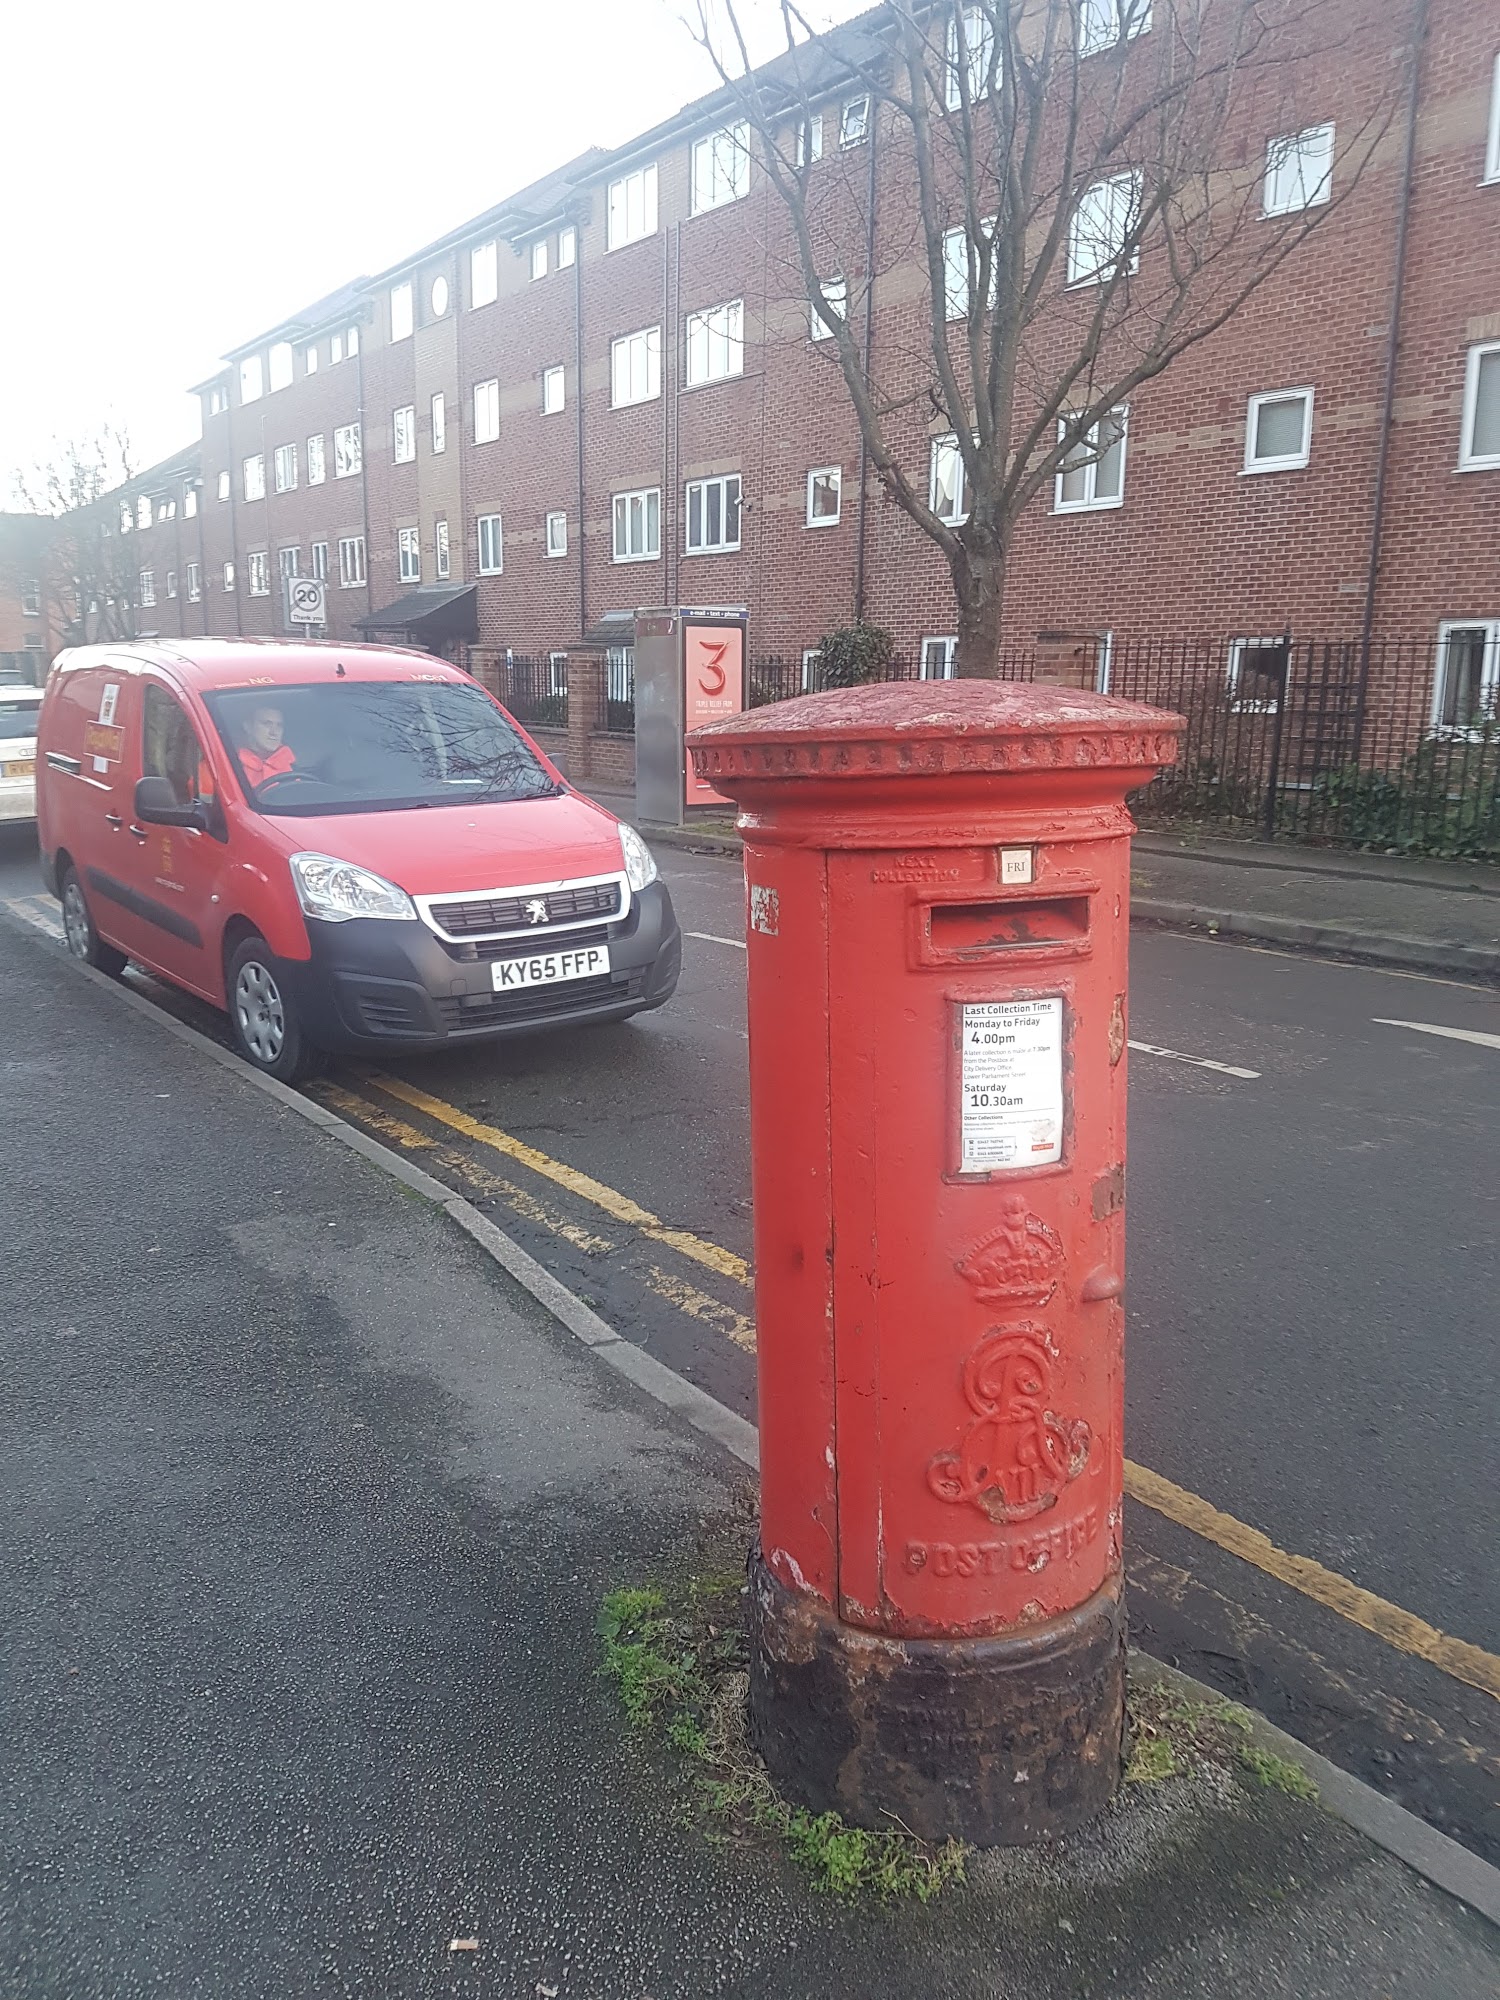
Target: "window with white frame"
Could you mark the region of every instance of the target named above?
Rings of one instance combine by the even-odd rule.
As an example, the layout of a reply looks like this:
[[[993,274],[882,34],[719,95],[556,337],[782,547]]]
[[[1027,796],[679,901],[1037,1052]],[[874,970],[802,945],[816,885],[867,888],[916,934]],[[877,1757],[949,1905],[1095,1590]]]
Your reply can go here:
[[[435,321],[442,319],[448,311],[450,296],[448,276],[439,271],[430,281],[428,293],[430,320]]]
[[[137,506],[137,527],[143,530],[151,526],[152,518],[152,506],[150,496],[143,494],[138,497]],[[263,459],[258,461],[261,467],[261,489],[263,494],[264,486],[264,476]]]
[[[946,230],[943,239],[945,317],[950,322],[966,318],[969,307],[968,235],[964,226]]]
[[[566,651],[556,650],[548,652],[548,692],[555,696],[566,696],[568,689],[567,671],[568,655]]]
[[[1467,357],[1463,405],[1459,467],[1466,471],[1500,468],[1500,341],[1470,347]]]
[[[743,305],[740,299],[690,314],[686,321],[686,381],[692,386],[740,375],[743,371]]]
[[[1140,219],[1142,185],[1140,172],[1134,170],[1097,180],[1081,190],[1069,222],[1067,280],[1070,285],[1100,280],[1113,274],[1121,265],[1129,246],[1127,270],[1138,269],[1139,247],[1132,240]]]
[[[561,364],[544,368],[542,379],[542,410],[544,414],[554,414],[562,412],[565,407],[565,368]]]
[[[451,568],[451,554],[448,521],[444,518],[437,518],[434,523],[434,575],[439,582],[449,580]]]
[[[269,552],[265,550],[250,551],[247,558],[247,587],[251,596],[269,596],[270,590]]]
[[[728,552],[740,548],[741,476],[736,474],[687,482],[685,497],[685,544],[687,553]]]
[[[568,553],[568,521],[565,509],[547,512],[545,519],[544,551],[547,558],[563,557]]]
[[[1249,473],[1275,472],[1303,468],[1309,463],[1314,390],[1310,387],[1257,394],[1248,399],[1244,472]]]
[[[1472,734],[1500,720],[1500,619],[1490,620],[1451,620],[1440,625],[1431,728],[1444,734]]]
[[[1293,134],[1274,137],[1267,144],[1263,191],[1262,213],[1268,217],[1293,213],[1326,203],[1330,197],[1333,166],[1335,126],[1328,122]]]
[[[415,408],[411,404],[396,409],[393,413],[393,458],[395,463],[404,463],[414,461],[416,453]]]
[[[475,309],[495,302],[498,297],[498,248],[496,242],[489,242],[473,248],[470,253],[470,308]]]
[[[263,454],[255,454],[245,458],[242,463],[242,494],[245,501],[258,501],[265,497],[265,467]]]
[[[317,372],[319,364],[319,350],[317,344],[311,344],[304,349],[303,355],[305,375],[311,375]]]
[[[166,596],[169,600],[175,600],[178,595],[178,578],[175,570],[168,570],[165,578]]]
[[[481,444],[497,441],[500,435],[500,385],[497,377],[476,384],[474,390],[474,443]]]
[[[1484,181],[1489,184],[1500,180],[1500,53],[1496,54],[1493,67]]]
[[[296,490],[298,483],[298,455],[296,444],[285,444],[275,448],[273,459],[273,473],[275,490],[280,493]]]
[[[930,447],[929,502],[932,512],[949,525],[960,525],[967,517],[966,471],[957,436],[952,433],[932,439]]]
[[[657,166],[652,163],[609,183],[607,193],[606,248],[611,251],[655,234],[657,227]]]
[[[225,593],[232,593],[235,589],[235,566],[233,561],[227,560],[222,563],[222,588]]]
[[[130,533],[134,526],[134,513],[130,502],[127,500],[120,503],[119,530],[122,534]],[[225,489],[221,494],[221,498],[227,498],[227,481],[229,476],[221,473],[221,482],[225,482]]]
[[[800,169],[821,159],[823,150],[823,115],[821,111],[816,111],[797,121],[794,130],[794,164]]]
[[[326,476],[325,444],[323,434],[315,434],[307,438],[306,445],[306,464],[308,485],[312,486],[324,483]]]
[[[533,281],[543,278],[548,274],[549,263],[548,252],[548,243],[545,238],[532,243],[530,251],[530,275]]]
[[[819,280],[824,303],[836,320],[843,321],[847,316],[848,287],[846,277],[836,276]],[[820,311],[816,300],[810,300],[809,305],[810,336],[815,341],[834,338],[834,329],[827,324]]]
[[[198,512],[198,488],[192,484],[184,489],[183,504],[183,512],[185,520],[195,518]]]
[[[660,554],[660,489],[654,488],[618,493],[613,496],[613,560],[618,563],[658,559]]]
[[[434,454],[442,454],[446,448],[445,420],[446,416],[445,395],[441,392],[432,395],[430,402],[431,448]]]
[[[221,470],[217,476],[217,497],[220,502],[227,502],[230,498],[231,475],[228,470]],[[128,520],[124,525],[129,526]]]
[[[341,588],[351,588],[362,587],[366,580],[366,552],[364,536],[360,535],[339,539],[339,579]]]
[[[404,281],[391,287],[389,294],[390,336],[392,344],[411,337],[413,330],[413,289],[410,281]]]
[[[328,574],[329,545],[327,541],[315,541],[311,546],[311,575],[314,579],[326,581]]]
[[[191,603],[201,601],[201,571],[199,563],[189,563],[186,567],[186,596]]]
[[[360,424],[356,423],[336,428],[334,434],[335,477],[340,479],[359,475],[362,470],[362,433]]]
[[[41,586],[40,579],[28,579],[21,588],[21,607],[23,616],[35,618],[40,616],[41,608]]]
[[[503,542],[502,519],[500,513],[490,513],[477,516],[477,553],[479,574],[483,576],[503,574]]]
[[[345,329],[344,342],[346,358],[353,359],[358,355],[360,342],[358,325],[351,325]]]
[[[808,471],[806,493],[806,523],[809,528],[838,525],[841,513],[841,466],[826,466]]]
[[[804,693],[818,691],[821,660],[821,646],[802,649],[801,660],[801,688]]]
[[[264,392],[263,364],[260,356],[254,355],[243,359],[239,365],[240,400],[243,405],[259,400]]]
[[[158,523],[168,522],[176,519],[177,505],[175,498],[166,498],[158,501],[156,511],[156,519]]]
[[[270,347],[268,355],[268,382],[270,391],[274,392],[291,385],[294,378],[294,353],[291,343],[282,341],[275,343]]]
[[[142,569],[138,575],[138,603],[143,607],[151,607],[155,605],[156,599],[154,571],[150,569]]]
[[[1084,57],[1133,39],[1151,27],[1151,0],[1081,0],[1078,21],[1078,54]]]
[[[957,648],[957,635],[925,636],[921,641],[919,661],[920,678],[924,680],[946,680],[954,677]]]
[[[1054,512],[1062,513],[1119,507],[1123,500],[1128,409],[1122,406],[1103,417],[1079,437],[1066,453],[1055,477]],[[1061,442],[1068,428],[1066,419],[1058,419],[1058,438]]]
[[[697,215],[745,197],[750,187],[750,138],[748,121],[740,121],[694,142],[691,151],[690,201],[691,214]]]
[[[984,6],[964,6],[950,17],[947,24],[945,78],[946,104],[950,110],[959,108],[966,94],[971,104],[986,97],[999,76],[992,18]]]
[[[660,394],[660,327],[651,327],[614,339],[611,344],[611,405],[617,408],[654,399]]]
[[[403,583],[419,583],[421,579],[420,530],[414,526],[398,528],[397,539],[398,563],[398,580]]]
[[[226,412],[229,405],[229,393],[227,387],[221,384],[211,387],[209,394],[209,415],[214,416]]]
[[[343,336],[340,332],[331,336],[330,341],[330,359],[332,364],[339,364],[344,358],[344,347]]]
[[[870,119],[870,99],[868,94],[859,94],[844,101],[839,112],[839,142],[841,149],[864,142],[868,135]]]
[[[278,572],[283,583],[288,580],[298,578],[301,552],[297,546],[287,546],[278,549]]]
[[[1232,710],[1245,713],[1277,713],[1286,695],[1290,665],[1290,639],[1284,636],[1272,639],[1236,639],[1231,644],[1228,666],[1228,681]]]
[[[571,268],[575,264],[577,255],[577,242],[576,227],[568,225],[559,230],[558,242],[557,269]]]

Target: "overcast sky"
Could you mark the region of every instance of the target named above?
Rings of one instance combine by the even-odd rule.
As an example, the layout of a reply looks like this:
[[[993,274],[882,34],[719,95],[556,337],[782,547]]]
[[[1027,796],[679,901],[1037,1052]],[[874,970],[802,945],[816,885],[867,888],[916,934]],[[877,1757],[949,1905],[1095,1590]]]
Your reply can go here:
[[[349,279],[378,270],[594,144],[615,145],[717,85],[713,69],[683,22],[696,0],[455,0],[435,5],[278,0],[231,7],[222,0],[55,0],[8,9],[0,49],[9,86],[0,127],[0,170],[7,193],[0,232],[6,299],[0,326],[0,508],[12,505],[15,474],[49,457],[58,438],[91,436],[106,420],[127,428],[137,465],[149,464],[197,437],[197,405],[184,391],[213,370],[222,353]],[[775,0],[737,0],[762,57],[774,52],[780,33]],[[819,25],[853,16],[871,0],[814,0],[807,13]]]

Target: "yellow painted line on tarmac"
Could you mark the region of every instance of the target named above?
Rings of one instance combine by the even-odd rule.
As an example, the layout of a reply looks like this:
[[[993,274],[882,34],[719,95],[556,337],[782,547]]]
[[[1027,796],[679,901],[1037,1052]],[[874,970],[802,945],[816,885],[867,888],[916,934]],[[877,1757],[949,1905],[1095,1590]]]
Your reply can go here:
[[[383,1138],[406,1151],[428,1151],[435,1163],[464,1180],[477,1191],[503,1202],[526,1220],[558,1236],[588,1254],[610,1254],[616,1247],[612,1240],[590,1232],[552,1211],[528,1192],[465,1157],[459,1150],[445,1147],[407,1123],[379,1110],[360,1097],[331,1084],[316,1085],[312,1093],[323,1103],[378,1133]]]
[[[627,1196],[460,1109],[390,1076],[372,1075],[366,1080],[375,1088],[470,1139],[508,1157],[602,1210],[617,1222],[667,1246],[718,1275],[747,1285],[751,1282],[748,1262],[718,1245],[670,1225]]]
[[[1500,1657],[1451,1636],[1312,1560],[1280,1549],[1261,1533],[1158,1474],[1127,1460],[1125,1467],[1125,1488],[1128,1496],[1368,1631],[1396,1649],[1425,1660],[1455,1678],[1500,1700]]]
[[[733,1343],[747,1353],[754,1353],[756,1348],[756,1332],[753,1320],[703,1293],[695,1287],[652,1266],[646,1272],[646,1282],[651,1290],[682,1312],[725,1333]]]
[[[1281,1549],[1264,1534],[1148,1468],[1126,1460],[1125,1487],[1129,1497],[1409,1655],[1422,1659],[1458,1680],[1500,1700],[1500,1657],[1446,1633],[1313,1560]],[[671,1229],[626,1196],[453,1107],[396,1079],[376,1076],[368,1081],[445,1125],[503,1153],[597,1205],[616,1220],[674,1248],[723,1276],[749,1284],[749,1269],[743,1259],[685,1232]],[[746,1351],[754,1351],[755,1335],[752,1323],[653,1268],[648,1281],[660,1296],[694,1317],[721,1328]],[[355,1116],[371,1116],[372,1107],[355,1097],[349,1101]]]

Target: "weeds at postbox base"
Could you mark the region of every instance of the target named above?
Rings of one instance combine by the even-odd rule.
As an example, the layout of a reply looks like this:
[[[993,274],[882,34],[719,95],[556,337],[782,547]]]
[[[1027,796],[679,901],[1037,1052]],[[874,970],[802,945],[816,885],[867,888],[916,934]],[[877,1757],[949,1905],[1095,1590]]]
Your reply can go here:
[[[688,1762],[694,1819],[711,1841],[764,1839],[781,1845],[821,1892],[844,1898],[865,1896],[884,1902],[910,1897],[926,1903],[946,1886],[963,1880],[966,1850],[958,1841],[932,1846],[898,1829],[880,1832],[851,1827],[835,1812],[815,1816],[778,1795],[746,1737],[747,1654],[744,1629],[742,1572],[718,1572],[670,1583],[621,1588],[605,1594],[597,1621],[605,1655],[600,1671],[614,1683],[629,1727],[665,1741]]]
[[[1162,1682],[1132,1682],[1128,1700],[1130,1748],[1124,1775],[1127,1783],[1160,1783],[1206,1765],[1230,1770],[1243,1779],[1309,1802],[1318,1799],[1317,1786],[1301,1769],[1250,1740],[1254,1722],[1246,1710],[1228,1701],[1195,1702]]]

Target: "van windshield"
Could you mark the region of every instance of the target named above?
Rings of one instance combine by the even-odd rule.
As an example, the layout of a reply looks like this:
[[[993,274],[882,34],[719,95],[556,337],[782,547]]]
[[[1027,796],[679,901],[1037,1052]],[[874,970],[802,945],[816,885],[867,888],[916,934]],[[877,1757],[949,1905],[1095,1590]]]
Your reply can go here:
[[[207,694],[206,703],[253,806],[267,815],[302,817],[528,799],[551,796],[561,789],[509,721],[478,687],[446,682],[362,682],[353,679],[328,683],[239,689]]]

